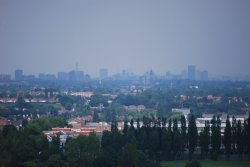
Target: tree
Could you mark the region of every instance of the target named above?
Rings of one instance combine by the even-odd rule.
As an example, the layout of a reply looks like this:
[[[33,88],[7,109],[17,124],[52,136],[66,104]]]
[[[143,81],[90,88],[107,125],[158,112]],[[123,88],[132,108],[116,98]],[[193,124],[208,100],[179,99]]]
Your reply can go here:
[[[129,129],[128,125],[128,121],[126,120],[124,121],[124,125],[123,132],[124,136],[127,136],[128,130]]]
[[[89,135],[91,136],[79,136],[75,139],[71,139],[70,141],[66,143],[65,152],[66,157],[67,155],[67,163],[71,166],[86,166],[91,167],[93,164],[95,158],[99,151],[99,142],[98,138],[94,135]]]
[[[74,100],[69,96],[63,96],[59,98],[59,101],[63,107],[64,107],[68,110],[71,110],[73,107]]]
[[[187,129],[186,124],[186,120],[185,116],[182,115],[181,118],[181,137],[182,143],[181,141],[182,145],[182,151],[181,149],[183,155],[183,153],[184,153],[187,142],[187,131],[186,133]]]
[[[179,152],[180,154],[182,147],[181,135],[178,129],[178,122],[176,118],[173,120],[173,158],[175,159]]]
[[[242,133],[242,145],[244,146],[243,149],[243,154],[247,154],[248,149],[247,145],[248,147],[248,141],[249,143],[248,138],[247,129],[248,123],[247,125],[247,120],[245,120],[244,123],[244,127]]]
[[[209,121],[205,121],[205,126],[203,131],[201,132],[200,133],[200,139],[201,153],[203,157],[203,155],[207,156],[209,151],[210,137],[210,128]]]
[[[166,157],[166,160],[171,160],[172,152],[172,145],[171,147],[172,143],[171,145],[172,139],[171,132],[167,131],[164,127],[164,129],[162,129],[161,141],[162,145],[161,143],[161,148],[163,152],[164,157]]]
[[[53,154],[49,157],[48,162],[48,167],[59,167],[63,166],[63,162],[64,163],[60,154]]]
[[[154,162],[147,159],[145,154],[141,151],[137,150],[134,144],[130,143],[129,143],[125,145],[124,149],[123,149],[121,154],[118,159],[118,167],[138,167],[142,166],[149,167],[159,167],[159,164]]]
[[[238,120],[237,125],[237,152],[239,156],[241,156],[243,151],[243,146],[244,148],[243,144],[242,131],[241,122],[242,121]]]
[[[93,122],[99,122],[99,118],[98,111],[96,109],[93,114]]]
[[[229,118],[229,116],[227,116],[226,125],[224,133],[224,142],[225,150],[227,158],[230,158],[231,150],[231,143],[232,145],[231,138],[232,137],[231,130],[231,124]]]
[[[247,133],[246,131],[247,135],[247,137],[248,145],[247,143],[248,149],[248,153],[250,153],[250,112],[247,120],[247,128],[246,129]]]
[[[218,154],[220,149],[221,143],[221,139],[220,122],[220,118],[221,117],[217,116],[217,119],[214,115],[211,121],[212,126],[211,127],[211,133],[212,131],[211,137],[212,153],[212,157],[210,157],[214,160],[217,160]]]
[[[232,129],[231,127],[232,135],[232,149],[233,153],[236,153],[237,137],[237,121],[234,115],[232,118]]]
[[[197,131],[196,123],[194,115],[192,114],[189,121],[188,130],[188,142],[189,154],[189,158],[192,159],[193,157],[193,153],[197,145],[198,132]]]
[[[159,150],[160,142],[158,129],[156,127],[152,127],[154,128],[151,128],[149,132],[148,137],[149,143],[148,141],[149,155],[150,157],[155,158],[157,157],[157,151]]]
[[[145,128],[148,128],[144,126],[140,128],[138,134],[137,141],[138,139],[138,147],[139,149],[144,151],[145,152],[148,147],[148,142],[147,129]]]
[[[209,121],[206,121],[205,123],[204,134],[205,140],[204,145],[204,149],[206,156],[208,155],[210,142],[210,126]]]

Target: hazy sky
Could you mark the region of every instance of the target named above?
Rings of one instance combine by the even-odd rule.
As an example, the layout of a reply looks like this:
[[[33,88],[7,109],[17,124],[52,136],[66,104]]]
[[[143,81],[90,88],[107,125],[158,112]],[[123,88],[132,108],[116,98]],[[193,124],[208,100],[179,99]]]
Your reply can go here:
[[[184,0],[78,0],[0,0],[0,73],[12,73],[17,68],[23,69],[25,74],[36,74],[41,72],[50,73],[74,70],[77,61],[80,69],[92,75],[97,75],[100,68],[108,68],[110,73],[119,72],[123,69],[141,74],[147,70],[153,69],[156,73],[163,74],[168,71],[179,74],[189,64],[193,64],[200,69],[207,69],[209,73],[227,75],[250,74],[250,0],[198,0],[194,1]]]

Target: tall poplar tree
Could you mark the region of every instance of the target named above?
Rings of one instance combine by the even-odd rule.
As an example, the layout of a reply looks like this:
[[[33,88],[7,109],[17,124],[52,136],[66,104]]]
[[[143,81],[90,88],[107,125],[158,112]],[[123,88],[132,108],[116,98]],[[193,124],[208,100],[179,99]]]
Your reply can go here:
[[[210,137],[210,128],[209,121],[205,121],[205,125],[204,129],[200,134],[200,142],[201,150],[201,154],[207,156],[209,151]]]
[[[212,153],[212,157],[211,157],[213,160],[217,160],[218,155],[221,145],[221,126],[220,128],[221,124],[220,118],[221,117],[217,116],[217,119],[214,115],[211,121],[211,133],[212,131],[211,137]]]
[[[231,131],[231,124],[229,118],[229,116],[227,116],[226,125],[224,133],[224,141],[225,151],[227,158],[230,158],[231,150],[231,146],[232,142],[231,140],[232,136]]]
[[[195,116],[192,114],[189,121],[188,128],[188,144],[189,154],[189,158],[191,159],[193,158],[193,154],[197,145],[197,141],[198,135],[196,124]]]
[[[235,154],[236,152],[237,138],[237,121],[234,115],[232,118],[232,129],[231,127],[232,133],[232,150]]]
[[[237,125],[237,152],[239,156],[241,156],[243,151],[243,145],[242,130],[241,122],[242,121],[238,120]]]
[[[182,115],[181,118],[181,134],[182,146],[182,150],[181,150],[183,155],[183,153],[184,153],[186,145],[187,145],[187,131],[186,133],[187,129],[186,120],[185,116]]]

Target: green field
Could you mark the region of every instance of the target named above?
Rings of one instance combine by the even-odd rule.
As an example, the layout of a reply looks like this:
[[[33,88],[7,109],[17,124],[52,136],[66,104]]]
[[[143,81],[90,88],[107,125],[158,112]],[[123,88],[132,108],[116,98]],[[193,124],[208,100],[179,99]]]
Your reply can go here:
[[[200,161],[202,167],[250,167],[250,160],[222,160],[216,161],[206,160],[202,160],[204,161]],[[172,161],[168,162],[165,162],[161,163],[161,166],[164,167],[185,167],[185,165],[187,161]]]

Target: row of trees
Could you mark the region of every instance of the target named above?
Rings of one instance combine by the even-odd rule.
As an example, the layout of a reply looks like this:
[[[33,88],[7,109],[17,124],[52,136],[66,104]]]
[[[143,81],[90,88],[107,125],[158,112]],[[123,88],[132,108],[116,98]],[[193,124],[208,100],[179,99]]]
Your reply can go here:
[[[167,121],[166,119],[143,118],[143,126],[140,125],[140,121],[138,118],[136,127],[134,127],[134,122],[132,119],[129,127],[128,122],[124,122],[124,129],[122,133],[116,130],[116,124],[114,121],[112,124],[111,132],[104,132],[102,140],[102,148],[111,147],[115,150],[122,149],[125,144],[131,142],[136,143],[136,148],[143,151],[146,155],[155,160],[167,160],[186,159],[187,155],[191,160],[195,156],[201,158],[209,158],[216,160],[219,155],[225,155],[228,159],[232,154],[241,156],[250,152],[250,118],[244,121],[243,126],[241,121],[236,121],[235,117],[232,118],[232,126],[228,116],[226,126],[224,130],[221,127],[221,120],[219,116],[213,118],[210,122],[206,120],[204,128],[197,130],[195,117],[191,115],[188,126],[187,126],[185,117],[183,115],[179,120],[175,119]]]
[[[250,117],[242,124],[233,117],[231,125],[228,117],[226,123],[226,128],[222,132],[220,117],[214,117],[210,122],[206,122],[204,128],[198,130],[196,126],[196,121],[194,115],[190,115],[188,127],[184,115],[179,119],[167,120],[164,118],[143,118],[143,126],[138,119],[135,124],[133,119],[129,123],[125,121],[123,131],[118,131],[117,122],[113,121],[111,125],[111,131],[105,131],[100,139],[96,135],[84,136],[79,136],[76,138],[71,138],[67,140],[65,146],[62,147],[59,135],[52,138],[52,142],[48,142],[47,138],[40,131],[48,129],[54,126],[65,126],[65,122],[61,120],[53,120],[55,119],[33,121],[24,128],[17,130],[14,126],[10,125],[5,126],[0,132],[0,161],[3,166],[73,166],[105,167],[142,166],[159,167],[159,161],[166,160],[189,159],[194,159],[194,157],[217,159],[218,155],[225,155],[226,158],[230,158],[230,155],[237,154],[241,157],[245,154],[249,154],[250,150]]]
[[[36,166],[59,167],[76,167],[80,166],[95,167],[118,167],[133,166],[137,167],[141,166],[150,167],[159,167],[159,163],[149,160],[147,156],[141,151],[136,148],[136,143],[132,142],[126,143],[122,141],[122,147],[118,150],[114,149],[112,141],[109,142],[107,147],[101,147],[101,143],[100,138],[94,135],[86,136],[79,136],[76,138],[68,138],[64,146],[60,141],[60,134],[53,137],[51,143],[42,132],[42,130],[47,130],[55,126],[64,127],[65,123],[60,119],[55,119],[53,118],[49,119],[43,118],[31,122],[24,128],[18,130],[12,125],[5,125],[0,131],[0,156],[1,166],[7,167],[24,166],[32,167]],[[109,133],[117,139],[123,136],[117,129],[111,131],[113,132],[105,132],[105,134]]]

